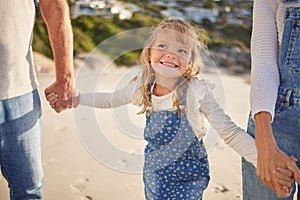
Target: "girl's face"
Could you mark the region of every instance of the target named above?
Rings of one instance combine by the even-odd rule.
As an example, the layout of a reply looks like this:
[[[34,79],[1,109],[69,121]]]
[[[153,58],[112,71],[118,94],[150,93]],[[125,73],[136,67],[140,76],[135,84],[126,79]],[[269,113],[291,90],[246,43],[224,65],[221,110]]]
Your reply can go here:
[[[163,29],[158,32],[155,40],[150,50],[150,59],[151,65],[154,71],[157,78],[175,78],[177,79],[183,75],[186,71],[188,67],[191,54],[191,45],[188,45],[186,39],[185,40],[182,38],[188,38],[183,34],[169,28],[167,29]]]

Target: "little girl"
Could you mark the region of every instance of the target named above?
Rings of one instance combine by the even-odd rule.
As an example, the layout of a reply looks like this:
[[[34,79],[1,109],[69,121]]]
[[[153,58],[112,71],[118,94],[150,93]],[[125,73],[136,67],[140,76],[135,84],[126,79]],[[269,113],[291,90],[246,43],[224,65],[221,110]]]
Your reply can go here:
[[[126,86],[121,90],[110,93],[84,93],[73,98],[73,106],[83,105],[100,108],[110,108],[132,103],[142,107],[140,114],[145,113],[146,119],[146,126],[144,130],[144,138],[148,142],[145,149],[145,160],[143,172],[143,179],[145,187],[145,197],[150,200],[173,199],[202,199],[202,195],[210,180],[207,153],[202,139],[206,133],[203,122],[203,114],[218,132],[223,140],[237,152],[255,166],[257,155],[254,140],[240,128],[236,126],[218,105],[211,92],[212,87],[204,80],[197,77],[203,64],[200,58],[200,49],[205,47],[199,40],[195,30],[189,23],[180,19],[167,19],[159,24],[145,43],[141,56],[142,71]],[[290,187],[292,173],[282,169],[278,176],[285,188]],[[52,107],[56,107],[57,95],[52,93],[46,97]]]

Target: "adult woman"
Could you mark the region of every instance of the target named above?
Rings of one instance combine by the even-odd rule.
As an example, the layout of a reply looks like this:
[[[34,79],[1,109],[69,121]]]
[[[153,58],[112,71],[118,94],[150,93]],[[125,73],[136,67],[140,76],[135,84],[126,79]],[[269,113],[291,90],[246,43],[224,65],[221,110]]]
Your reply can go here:
[[[271,172],[275,170],[277,166],[282,166],[293,170],[295,180],[299,183],[300,175],[299,169],[288,155],[293,155],[300,160],[300,70],[300,0],[255,0],[253,14],[253,29],[251,42],[252,62],[251,105],[251,114],[248,125],[248,133],[256,137],[256,145],[258,153],[257,173],[258,177],[255,176],[255,169],[245,161],[243,161],[243,192],[244,200],[255,199],[276,199],[287,196],[280,192],[280,187],[275,182],[275,178]],[[292,199],[295,192],[295,184],[293,186],[292,194],[285,199]],[[263,184],[258,178],[259,177],[269,188]],[[275,193],[271,192],[270,187]]]

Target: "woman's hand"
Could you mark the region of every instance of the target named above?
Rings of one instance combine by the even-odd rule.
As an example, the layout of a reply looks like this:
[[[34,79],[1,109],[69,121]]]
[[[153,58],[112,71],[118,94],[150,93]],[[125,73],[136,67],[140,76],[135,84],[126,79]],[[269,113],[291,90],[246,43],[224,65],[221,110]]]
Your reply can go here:
[[[299,169],[296,165],[294,160],[293,160],[281,150],[278,147],[274,138],[271,126],[271,117],[269,113],[265,112],[261,112],[255,115],[256,140],[255,138],[258,155],[257,164],[257,176],[271,189],[276,193],[278,197],[282,198],[290,196],[291,190],[287,191],[282,190],[282,185],[278,182],[278,178],[274,172],[278,167],[281,169],[287,169],[291,171],[293,175],[293,180],[300,181],[300,173]]]

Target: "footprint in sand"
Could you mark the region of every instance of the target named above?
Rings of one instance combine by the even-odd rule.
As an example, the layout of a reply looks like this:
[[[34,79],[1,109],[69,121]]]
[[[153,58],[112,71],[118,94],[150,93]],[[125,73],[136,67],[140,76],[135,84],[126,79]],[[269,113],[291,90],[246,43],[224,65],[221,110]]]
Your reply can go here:
[[[51,159],[46,162],[43,162],[43,166],[50,166],[59,161],[58,159],[54,158]]]
[[[119,160],[118,160],[114,167],[118,169],[127,169],[128,167],[128,165],[127,160],[123,159]]]
[[[215,188],[215,193],[222,192],[220,193],[225,193],[229,191],[230,190],[223,185],[216,185]]]
[[[138,182],[134,182],[130,184],[126,184],[125,186],[125,190],[128,191],[129,191],[134,188],[138,186],[140,184]]]
[[[81,200],[93,200],[93,198],[89,196],[85,196],[81,197]]]
[[[73,193],[79,193],[83,192],[86,188],[85,186],[87,182],[88,184],[89,180],[88,178],[82,178],[80,179],[73,184],[70,185],[70,187]]]

